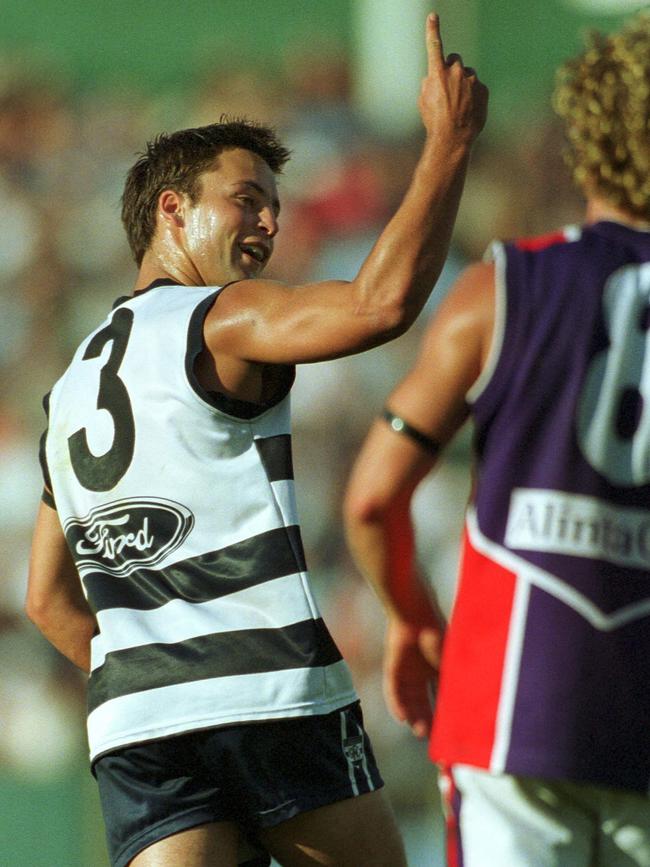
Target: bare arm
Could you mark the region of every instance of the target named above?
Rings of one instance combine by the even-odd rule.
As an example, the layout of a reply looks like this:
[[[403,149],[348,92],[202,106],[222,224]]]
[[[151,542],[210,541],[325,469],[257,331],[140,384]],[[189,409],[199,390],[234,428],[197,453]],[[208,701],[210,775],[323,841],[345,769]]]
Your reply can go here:
[[[397,718],[407,720],[417,735],[427,732],[431,716],[427,691],[428,682],[435,680],[444,625],[434,598],[426,591],[415,561],[410,504],[416,487],[437,460],[413,439],[395,431],[383,418],[374,423],[352,472],[345,501],[345,520],[349,544],[355,561],[384,604],[389,620],[385,666],[385,684],[388,703]],[[416,364],[387,400],[389,409],[442,448],[465,421],[468,411],[464,397],[482,369],[490,346],[494,315],[494,266],[481,264],[470,267],[461,276],[430,325]]]
[[[284,364],[328,359],[364,350],[397,336],[412,324],[431,292],[444,263],[463,186],[471,145],[485,122],[487,91],[473,73],[466,71],[457,57],[444,58],[437,16],[428,17],[426,29],[428,72],[422,84],[419,107],[427,135],[422,154],[400,208],[389,222],[357,275],[351,282],[333,281],[289,287],[272,281],[248,280],[234,284],[222,292],[205,324],[206,343],[214,357],[227,356],[252,362]]]
[[[96,629],[96,621],[83,594],[80,579],[68,548],[56,511],[41,502],[34,531],[29,569],[28,588],[25,608],[28,616],[52,645],[77,666],[86,672],[90,671],[90,641]]]

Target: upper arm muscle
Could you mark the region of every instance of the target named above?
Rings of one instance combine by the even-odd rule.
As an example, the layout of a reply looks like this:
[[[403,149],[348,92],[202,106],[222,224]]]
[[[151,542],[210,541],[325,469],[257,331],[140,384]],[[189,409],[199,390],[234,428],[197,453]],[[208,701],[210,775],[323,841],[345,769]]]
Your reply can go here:
[[[220,294],[207,317],[204,331],[207,345],[214,356],[227,355],[251,362],[271,364],[293,364],[326,360],[365,350],[387,339],[392,327],[397,327],[397,320],[388,309],[361,305],[355,301],[354,284],[341,281],[332,281],[291,287],[271,281],[247,280],[230,285]]]

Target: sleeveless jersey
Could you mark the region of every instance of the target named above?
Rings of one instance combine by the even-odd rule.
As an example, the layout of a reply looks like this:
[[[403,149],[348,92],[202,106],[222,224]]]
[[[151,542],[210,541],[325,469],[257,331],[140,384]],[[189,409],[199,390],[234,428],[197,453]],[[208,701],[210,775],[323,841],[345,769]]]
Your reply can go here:
[[[291,454],[289,394],[292,370],[282,397],[273,404],[259,407],[204,392],[193,374],[194,360],[202,348],[203,320],[220,289],[153,284],[151,289],[118,303],[106,321],[82,343],[69,367],[51,392],[45,448],[46,464],[60,520],[99,630],[92,641],[88,725],[91,759],[124,745],[223,724],[328,713],[356,699],[349,672],[322,620],[310,590],[296,512]]]
[[[497,313],[492,350],[485,370],[468,396],[475,424],[476,470],[475,492],[468,512],[459,584],[445,647],[431,749],[432,758],[444,764],[464,763],[499,772],[588,782],[646,792],[650,784],[650,342],[650,235],[610,221],[513,244],[495,245]]]

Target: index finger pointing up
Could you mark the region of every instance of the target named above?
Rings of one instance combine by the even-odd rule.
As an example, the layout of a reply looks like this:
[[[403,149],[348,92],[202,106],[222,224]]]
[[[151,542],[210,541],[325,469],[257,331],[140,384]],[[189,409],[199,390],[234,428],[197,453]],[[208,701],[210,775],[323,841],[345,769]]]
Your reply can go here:
[[[426,23],[426,45],[428,61],[428,70],[429,74],[445,66],[443,47],[440,33],[439,16],[435,13],[430,13],[427,18]]]

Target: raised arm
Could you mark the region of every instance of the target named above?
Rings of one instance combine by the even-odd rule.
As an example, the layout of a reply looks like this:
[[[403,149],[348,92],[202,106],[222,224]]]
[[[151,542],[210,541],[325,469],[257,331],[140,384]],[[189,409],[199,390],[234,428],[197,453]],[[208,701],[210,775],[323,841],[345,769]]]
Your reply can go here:
[[[457,55],[444,56],[437,15],[428,16],[426,26],[428,70],[421,87],[419,107],[426,132],[422,153],[402,203],[384,230],[356,277],[352,282],[330,281],[291,287],[269,281],[245,280],[224,289],[205,324],[206,343],[214,356],[224,355],[254,362],[286,364],[327,359],[358,352],[391,339],[409,328],[422,308],[438,278],[446,256],[462,190],[471,145],[485,123],[488,92],[472,70],[466,69]]]
[[[28,588],[25,608],[28,616],[50,643],[73,663],[87,673],[90,669],[90,641],[96,629],[96,621],[83,594],[80,579],[68,548],[56,510],[41,502],[34,531],[29,569]]]
[[[444,622],[434,598],[417,570],[410,505],[416,486],[435,464],[438,454],[467,418],[466,392],[478,377],[487,356],[493,328],[494,310],[494,266],[482,264],[467,268],[441,306],[426,335],[416,364],[386,401],[386,414],[375,422],[355,463],[347,490],[344,512],[349,546],[359,569],[376,591],[389,615],[385,662],[385,691],[390,710],[398,719],[407,721],[418,736],[428,733],[431,717],[428,685],[436,679]]]

